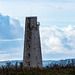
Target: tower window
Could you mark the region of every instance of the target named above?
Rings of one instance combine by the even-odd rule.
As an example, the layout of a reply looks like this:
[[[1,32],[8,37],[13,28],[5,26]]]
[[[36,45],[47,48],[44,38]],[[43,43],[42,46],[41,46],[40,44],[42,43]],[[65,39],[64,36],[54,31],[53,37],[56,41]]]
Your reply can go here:
[[[28,57],[30,57],[30,53],[28,53]]]
[[[30,48],[30,44],[28,44],[29,49]]]
[[[29,45],[28,43],[27,48],[30,49],[30,44]]]
[[[30,40],[30,36],[29,35],[28,40]]]
[[[28,66],[30,66],[30,62],[28,62]]]
[[[28,18],[28,23],[30,23],[30,18]]]
[[[30,23],[28,23],[28,30],[30,30]]]

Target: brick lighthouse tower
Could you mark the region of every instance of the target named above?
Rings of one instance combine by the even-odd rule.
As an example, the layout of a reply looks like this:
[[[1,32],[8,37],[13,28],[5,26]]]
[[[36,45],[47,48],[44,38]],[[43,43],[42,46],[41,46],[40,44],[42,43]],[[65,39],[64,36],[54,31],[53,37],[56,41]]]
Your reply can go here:
[[[42,65],[42,60],[41,49],[40,38],[39,31],[39,27],[40,23],[38,22],[37,21],[37,17],[26,17],[25,26],[25,34],[24,47],[23,61],[23,66],[26,67],[40,67],[41,69]]]

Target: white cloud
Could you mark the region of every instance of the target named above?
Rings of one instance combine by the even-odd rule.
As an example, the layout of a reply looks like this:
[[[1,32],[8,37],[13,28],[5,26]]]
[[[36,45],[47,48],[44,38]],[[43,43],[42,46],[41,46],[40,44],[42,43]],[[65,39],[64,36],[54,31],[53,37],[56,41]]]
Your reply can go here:
[[[15,53],[11,54],[0,54],[0,61],[4,61],[13,60],[22,60],[23,58],[22,53]],[[15,57],[15,55],[16,55],[16,56]]]
[[[34,0],[29,1],[31,0],[25,1],[21,0],[23,1],[17,1],[19,2],[15,1],[8,1],[10,2],[6,1],[1,1],[0,4],[0,9],[1,13],[3,13],[5,15],[10,15],[14,18],[17,17],[20,21],[22,26],[24,27],[25,23],[24,24],[25,20],[24,20],[26,16],[38,16],[39,20],[41,23],[41,25],[48,25],[46,24],[50,25],[51,24],[52,25],[56,23],[57,25],[57,21],[59,25],[61,21],[62,23],[60,24],[64,24],[64,22],[68,22],[67,23],[70,24],[69,22],[75,22],[75,18],[74,13],[75,15],[75,9],[74,11],[75,7],[75,1],[73,0],[47,0],[41,1],[37,0],[39,1],[32,1]],[[68,1],[73,1],[71,3]],[[61,9],[63,10],[60,10]]]
[[[23,36],[23,29],[20,24],[19,20],[15,19],[13,19],[9,16],[3,16],[1,13],[0,15],[0,38],[3,39],[9,39],[22,38]]]
[[[16,60],[21,59],[22,59],[23,49],[23,39],[24,41],[23,36],[23,29],[20,24],[20,21],[16,19],[13,19],[9,16],[3,16],[1,13],[0,16],[0,60],[7,60],[18,59]]]
[[[63,28],[55,26],[49,27],[42,27],[41,30],[41,35],[42,47],[43,53],[61,53],[68,54],[73,53],[71,54],[75,53],[75,33],[74,35],[75,31],[75,26],[72,26],[70,25],[66,27],[61,27]]]
[[[0,61],[11,60],[22,60],[23,58],[23,47],[19,47],[15,48],[16,47],[13,47],[6,49],[2,51],[0,51]]]
[[[6,41],[12,42],[10,41],[22,41],[24,39],[22,38],[18,38],[16,39],[0,39],[1,43],[3,41],[7,42]]]

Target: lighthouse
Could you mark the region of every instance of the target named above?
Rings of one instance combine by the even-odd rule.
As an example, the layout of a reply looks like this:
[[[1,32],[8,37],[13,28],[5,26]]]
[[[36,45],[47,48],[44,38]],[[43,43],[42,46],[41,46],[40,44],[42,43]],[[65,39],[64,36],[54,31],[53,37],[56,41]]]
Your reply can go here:
[[[39,28],[40,22],[37,22],[37,17],[36,16],[34,17],[26,17],[25,24],[25,32],[24,43],[24,47],[23,60],[23,66],[26,67],[34,67],[32,68],[37,67],[41,68],[42,66],[42,60],[41,47],[40,37]]]

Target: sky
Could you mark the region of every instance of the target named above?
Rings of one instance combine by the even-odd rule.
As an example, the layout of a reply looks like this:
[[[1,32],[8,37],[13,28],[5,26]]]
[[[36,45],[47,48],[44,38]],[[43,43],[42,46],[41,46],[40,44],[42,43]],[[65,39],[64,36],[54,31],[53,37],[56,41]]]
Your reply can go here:
[[[40,22],[40,35],[41,41],[42,59],[45,60],[57,60],[64,59],[75,58],[75,33],[74,35],[75,31],[75,0],[40,0],[11,0],[0,0],[0,61],[5,60],[22,60],[23,58],[24,40],[25,22],[25,17],[30,16],[37,16],[38,18],[38,22]]]

